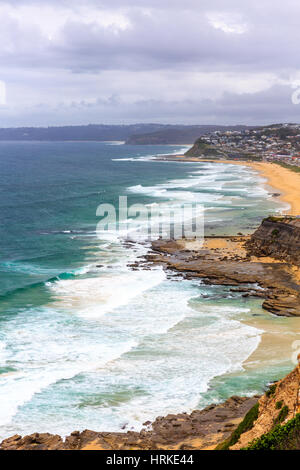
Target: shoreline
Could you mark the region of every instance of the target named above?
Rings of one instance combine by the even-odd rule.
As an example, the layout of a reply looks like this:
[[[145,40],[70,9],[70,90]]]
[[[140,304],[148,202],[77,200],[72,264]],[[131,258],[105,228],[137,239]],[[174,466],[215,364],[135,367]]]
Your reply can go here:
[[[229,438],[232,432],[242,421],[245,415],[258,401],[260,394],[252,397],[232,397],[220,404],[213,404],[201,410],[195,410],[189,414],[184,412],[156,418],[153,422],[145,422],[143,429],[139,432],[132,431],[122,432],[101,432],[86,430],[81,432],[75,431],[64,438],[60,436],[47,433],[36,433],[22,438],[20,435],[15,435],[0,442],[0,450],[102,450],[106,451],[163,450],[214,450],[220,443]]]
[[[259,172],[261,176],[267,179],[267,184],[273,188],[281,192],[279,198],[281,201],[289,204],[290,208],[283,212],[292,215],[300,215],[300,174],[292,172],[291,170],[281,167],[275,163],[267,162],[248,162],[226,161],[221,162],[224,163],[229,163],[247,166]]]
[[[159,158],[156,160],[198,163],[215,163],[232,164],[242,166],[247,166],[257,171],[262,177],[266,178],[266,184],[275,190],[279,190],[281,194],[277,198],[284,203],[289,204],[290,208],[283,211],[283,213],[287,213],[290,215],[300,215],[300,173],[296,173],[275,163],[267,162],[255,162],[231,160],[209,159],[203,159],[195,157],[187,157],[183,155],[167,155],[164,157]]]

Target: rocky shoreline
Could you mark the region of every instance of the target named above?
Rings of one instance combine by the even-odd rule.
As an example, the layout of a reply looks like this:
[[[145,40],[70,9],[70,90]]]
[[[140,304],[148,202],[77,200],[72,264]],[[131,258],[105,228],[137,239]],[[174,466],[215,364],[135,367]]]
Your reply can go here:
[[[155,450],[162,449],[177,450],[203,450],[214,449],[218,444],[227,439],[249,410],[257,403],[259,396],[250,398],[244,397],[232,397],[222,404],[209,406],[202,410],[195,410],[190,414],[184,413],[159,417],[152,423],[146,422],[141,432],[130,431],[122,433],[95,432],[87,430],[82,432],[76,431],[64,439],[57,435],[52,435],[47,433],[41,434],[36,433],[29,436],[23,437],[16,435],[3,441],[0,445],[0,450]]]
[[[246,397],[232,397],[222,404],[214,404],[202,410],[195,410],[190,414],[184,413],[157,418],[152,424],[148,422],[144,423],[145,428],[138,432],[129,431],[122,433],[97,432],[86,430],[82,432],[75,431],[65,438],[47,433],[37,433],[23,437],[16,435],[4,440],[0,445],[1,451],[32,450],[99,450],[114,451],[125,450],[129,451],[138,450],[242,450],[300,450],[300,364],[283,379],[272,384],[262,396]]]
[[[284,254],[280,257],[280,250],[273,254],[274,258],[268,257],[264,250],[258,252],[256,239],[257,233],[262,231],[261,226],[256,233],[251,237],[236,236],[230,237],[207,237],[200,249],[195,247],[195,243],[191,240],[157,240],[152,243],[152,252],[146,257],[149,262],[161,264],[167,269],[180,273],[187,278],[200,278],[204,284],[231,286],[233,292],[240,292],[245,297],[254,296],[263,298],[262,307],[271,313],[281,316],[300,316],[300,271],[298,265],[284,260]],[[264,241],[270,252],[271,245],[266,237]]]

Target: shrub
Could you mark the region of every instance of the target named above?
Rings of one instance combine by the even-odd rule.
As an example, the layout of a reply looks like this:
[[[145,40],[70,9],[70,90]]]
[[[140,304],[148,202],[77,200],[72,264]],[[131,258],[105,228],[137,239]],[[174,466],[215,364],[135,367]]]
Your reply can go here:
[[[272,232],[272,237],[274,237],[274,238],[279,236],[279,230],[278,229],[274,229]]]
[[[271,431],[265,434],[259,438],[255,440],[243,450],[293,450],[300,449],[300,414],[297,414],[296,417],[291,420],[286,424],[282,426],[279,424]]]
[[[266,395],[268,398],[274,395],[276,391],[277,386],[276,382],[275,384],[272,384],[269,388],[266,393]]]
[[[227,450],[232,446],[237,443],[240,438],[240,436],[244,433],[248,431],[253,427],[254,423],[257,419],[259,414],[259,403],[257,403],[246,415],[244,419],[239,425],[237,428],[227,440],[220,444],[216,447],[216,450]]]
[[[285,405],[281,410],[278,415],[276,419],[274,420],[274,424],[278,424],[283,422],[286,418],[288,416],[289,410],[288,406]]]

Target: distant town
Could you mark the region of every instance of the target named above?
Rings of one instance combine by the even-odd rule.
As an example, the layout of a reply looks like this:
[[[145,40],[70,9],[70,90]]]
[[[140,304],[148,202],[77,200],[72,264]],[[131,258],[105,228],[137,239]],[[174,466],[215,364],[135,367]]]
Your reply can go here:
[[[225,156],[232,159],[245,159],[265,161],[273,161],[280,162],[300,167],[300,124],[277,124],[269,126],[250,129],[237,130],[215,131],[202,136],[195,144],[198,148],[198,152],[203,150],[203,156],[207,156],[216,153],[218,157]]]

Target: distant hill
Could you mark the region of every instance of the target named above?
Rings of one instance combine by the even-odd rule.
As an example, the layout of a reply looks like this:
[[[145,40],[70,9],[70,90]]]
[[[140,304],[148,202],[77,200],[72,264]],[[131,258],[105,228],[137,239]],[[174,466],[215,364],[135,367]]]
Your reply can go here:
[[[181,125],[173,126],[169,125],[162,129],[149,133],[132,135],[127,139],[126,144],[135,145],[175,144],[192,144],[196,139],[205,134],[216,131],[237,130],[242,130],[247,128],[247,126],[228,126],[206,125],[180,126]]]
[[[29,127],[13,128],[0,128],[0,141],[115,141],[124,141],[128,144],[134,145],[159,144],[188,144],[192,143],[200,136],[208,132],[212,132],[216,130],[242,129],[246,126],[236,126],[232,127],[220,126],[194,126],[172,125],[149,123],[151,124],[113,125],[94,124],[78,126]]]
[[[91,125],[74,126],[40,127],[5,128],[0,128],[0,141],[8,140],[13,141],[98,141],[115,141],[113,140],[125,141],[133,134],[141,134],[153,132],[161,130],[168,126],[160,124],[144,124],[122,125],[115,125],[89,124]]]

